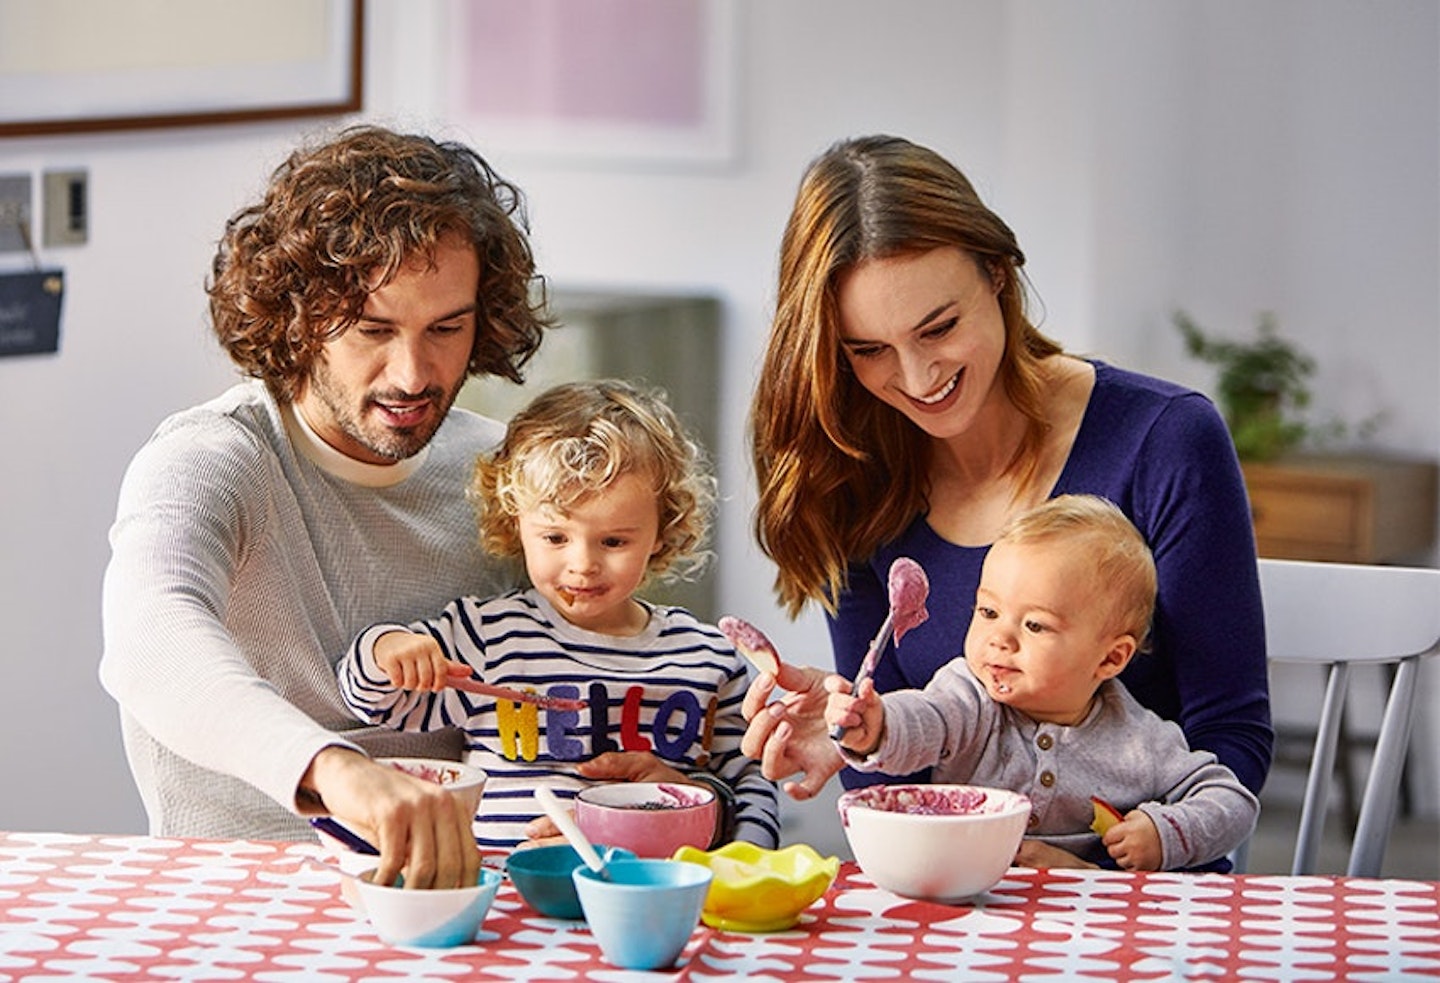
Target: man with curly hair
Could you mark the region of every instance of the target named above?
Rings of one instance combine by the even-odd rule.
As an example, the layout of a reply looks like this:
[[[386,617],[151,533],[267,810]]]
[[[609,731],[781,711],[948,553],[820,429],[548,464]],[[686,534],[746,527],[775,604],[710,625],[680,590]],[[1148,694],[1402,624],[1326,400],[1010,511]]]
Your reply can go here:
[[[119,704],[127,753],[155,835],[297,839],[313,837],[304,816],[329,812],[373,839],[380,849],[378,878],[387,883],[403,869],[408,887],[443,887],[474,879],[479,863],[468,816],[443,789],[372,761],[387,755],[458,758],[454,734],[408,734],[359,724],[335,687],[335,663],[361,628],[380,619],[418,618],[451,598],[457,585],[481,595],[510,585],[474,537],[456,533],[475,527],[465,489],[475,457],[499,444],[503,426],[451,406],[468,376],[494,374],[516,381],[549,324],[530,249],[522,194],[468,147],[368,126],[348,129],[323,144],[297,150],[275,171],[263,199],[236,213],[227,224],[207,287],[215,334],[248,379],[214,400],[167,418],[130,463],[121,489],[104,586],[102,682]]]

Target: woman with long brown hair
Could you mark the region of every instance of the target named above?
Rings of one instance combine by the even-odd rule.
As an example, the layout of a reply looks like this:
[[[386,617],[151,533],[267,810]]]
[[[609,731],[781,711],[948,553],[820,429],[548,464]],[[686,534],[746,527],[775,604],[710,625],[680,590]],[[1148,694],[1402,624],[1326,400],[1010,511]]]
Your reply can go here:
[[[1022,250],[1006,222],[985,206],[964,174],[933,151],[893,136],[842,140],[812,162],[801,183],[782,243],[776,313],[749,421],[760,496],[755,522],[757,541],[777,565],[776,594],[791,616],[813,601],[827,612],[836,672],[852,678],[888,608],[887,569],[899,555],[918,560],[930,579],[929,619],[881,659],[874,678],[878,691],[924,686],[938,667],[960,654],[984,554],[1006,520],[1059,493],[1096,493],[1116,503],[1143,533],[1156,558],[1160,585],[1151,650],[1121,677],[1141,703],[1181,726],[1192,747],[1211,751],[1255,792],[1269,768],[1272,740],[1256,556],[1246,494],[1230,435],[1209,399],[1178,386],[1068,353],[1031,323],[1026,313]],[[790,694],[761,712],[777,681],[765,675],[749,693],[747,752],[763,758],[769,777],[806,776],[785,786],[795,798],[808,798],[843,766],[819,719],[825,672],[788,667],[777,683]]]

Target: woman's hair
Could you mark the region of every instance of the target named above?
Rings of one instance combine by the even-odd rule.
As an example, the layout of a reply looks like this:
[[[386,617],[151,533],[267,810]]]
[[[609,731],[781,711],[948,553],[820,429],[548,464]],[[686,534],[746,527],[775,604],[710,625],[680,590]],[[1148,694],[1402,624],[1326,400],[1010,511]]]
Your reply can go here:
[[[469,365],[470,374],[495,374],[517,382],[547,327],[543,281],[535,274],[522,193],[497,175],[481,156],[465,146],[371,126],[346,128],[333,141],[295,151],[274,173],[263,199],[237,212],[228,222],[207,283],[213,328],[222,346],[245,373],[262,380],[278,401],[293,402],[323,346],[358,320],[371,291],[390,282],[408,261],[433,258],[438,244],[454,235],[473,244],[480,262],[477,329]]]
[[[477,508],[481,543],[491,554],[508,557],[522,556],[518,516],[542,506],[564,513],[592,495],[601,494],[623,475],[636,475],[648,480],[658,503],[660,547],[649,560],[650,575],[697,573],[709,556],[702,549],[716,503],[716,485],[703,450],[688,436],[660,390],[643,390],[618,379],[557,385],[541,394],[512,418],[500,449],[478,459],[470,489]]]
[[[855,378],[842,354],[837,296],[840,279],[860,262],[954,246],[971,256],[996,285],[1007,337],[999,373],[1008,396],[1030,422],[1010,467],[1024,483],[1030,477],[1047,423],[1042,416],[1040,361],[1062,350],[1028,321],[1020,272],[1025,259],[1010,228],[982,203],[966,176],[935,152],[895,136],[869,136],[838,142],[810,164],[803,178],[782,240],[775,316],[750,413],[751,449],[760,492],[755,527],[760,548],[777,563],[776,593],[792,617],[811,599],[833,612],[851,562],[863,560],[901,532],[927,506],[930,439],[899,412],[869,395]]]
[[[1062,540],[1081,549],[1092,570],[1091,580],[1110,597],[1110,629],[1135,636],[1138,648],[1144,648],[1151,626],[1157,589],[1157,577],[1153,555],[1139,531],[1117,506],[1100,496],[1066,494],[1054,498],[1008,522],[997,536],[995,543],[1032,544]]]

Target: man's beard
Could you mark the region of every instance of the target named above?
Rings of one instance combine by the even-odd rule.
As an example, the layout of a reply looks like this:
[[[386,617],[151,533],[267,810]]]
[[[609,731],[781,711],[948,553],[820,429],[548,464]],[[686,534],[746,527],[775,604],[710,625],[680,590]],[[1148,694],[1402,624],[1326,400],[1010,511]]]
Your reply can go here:
[[[359,413],[351,406],[357,397],[346,389],[335,386],[324,362],[316,364],[310,383],[314,393],[329,410],[336,426],[352,441],[379,457],[395,462],[411,458],[429,444],[448,413],[465,381],[464,377],[447,393],[434,385],[419,393],[371,392],[360,397]],[[422,425],[402,428],[379,425],[366,425],[366,409],[376,402],[413,400],[418,398],[430,400],[440,411],[428,417]]]

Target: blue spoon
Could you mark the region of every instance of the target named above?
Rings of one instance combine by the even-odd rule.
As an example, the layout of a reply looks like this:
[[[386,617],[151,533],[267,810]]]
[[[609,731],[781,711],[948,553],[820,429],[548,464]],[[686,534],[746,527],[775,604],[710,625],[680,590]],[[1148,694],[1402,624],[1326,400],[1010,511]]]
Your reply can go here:
[[[380,852],[373,844],[331,816],[317,816],[310,818],[309,822],[312,827],[329,835],[358,853],[374,856],[379,856]]]

